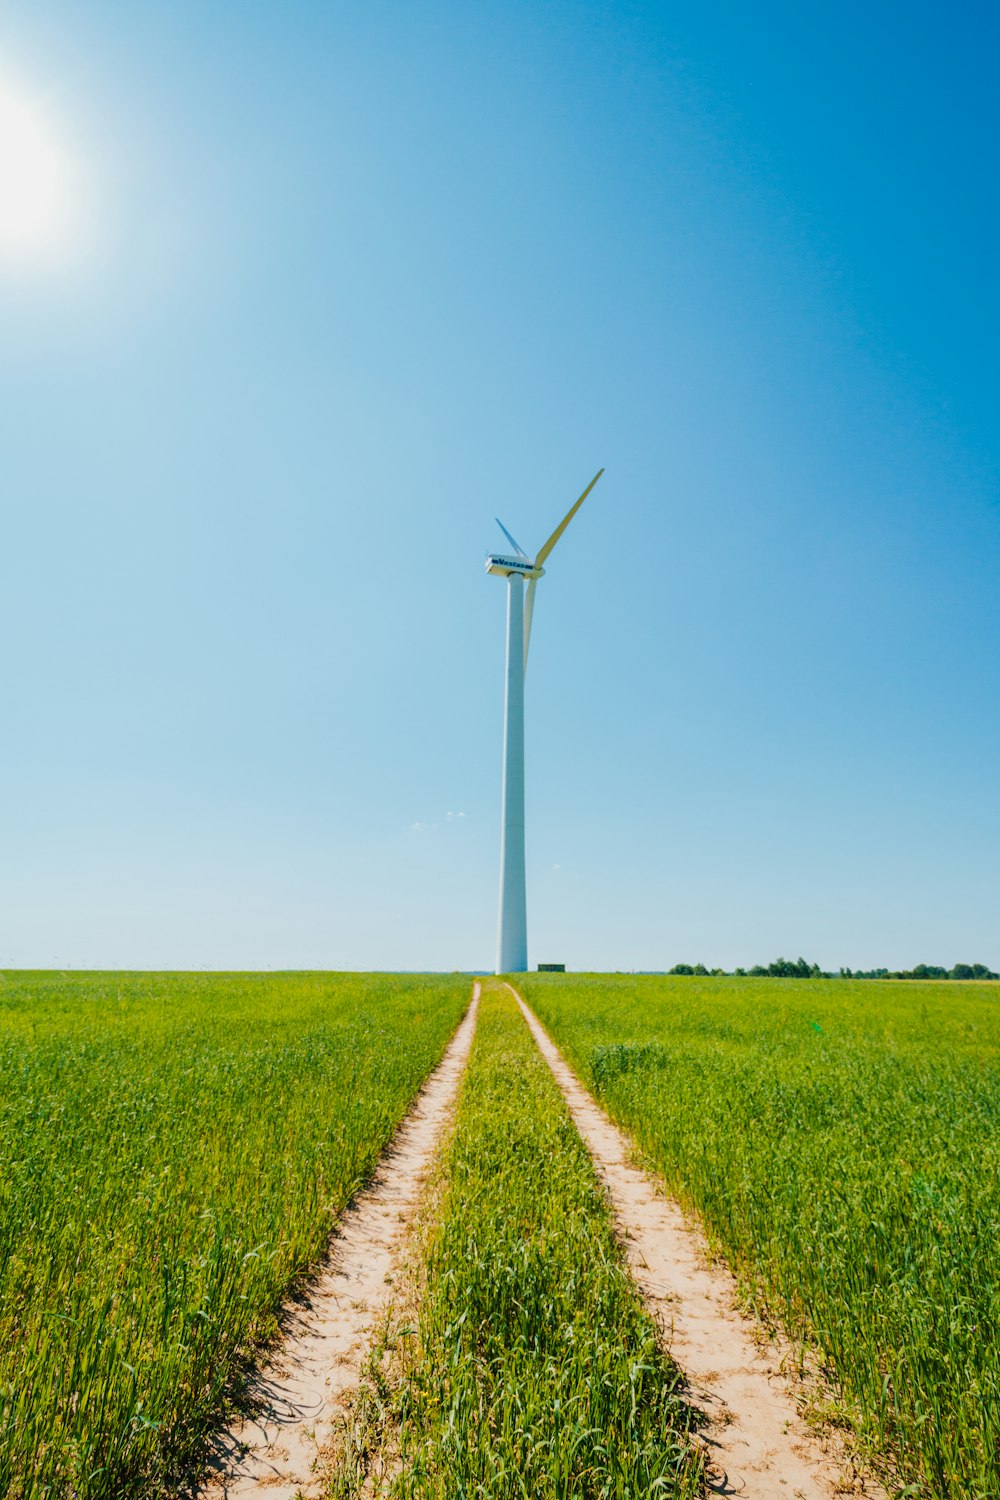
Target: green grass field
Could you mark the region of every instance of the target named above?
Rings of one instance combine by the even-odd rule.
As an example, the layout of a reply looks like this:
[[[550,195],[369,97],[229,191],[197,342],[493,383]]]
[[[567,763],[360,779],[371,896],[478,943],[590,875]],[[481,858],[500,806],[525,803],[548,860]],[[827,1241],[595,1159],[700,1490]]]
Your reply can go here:
[[[488,984],[483,995],[476,1037],[443,1167],[445,1185],[439,1225],[433,1237],[414,1336],[399,1341],[400,1359],[377,1379],[383,1420],[392,1449],[392,1479],[384,1493],[411,1500],[488,1497],[492,1500],[636,1500],[648,1496],[678,1497],[698,1494],[700,1466],[687,1441],[687,1410],[675,1394],[678,1373],[658,1347],[655,1331],[627,1271],[589,1156],[508,990]],[[332,1489],[337,1496],[356,1494],[367,1472],[351,1464]]]
[[[39,974],[0,974],[0,1495],[108,1500],[152,1495],[198,1453],[248,1355],[273,1333],[279,1301],[324,1250],[333,1218],[362,1183],[423,1078],[438,1059],[469,998],[466,978],[296,975]]]
[[[696,1209],[753,1298],[797,1337],[815,1342],[842,1388],[844,1408],[872,1450],[889,1456],[909,1494],[952,1500],[997,1500],[1000,1483],[1000,985],[751,979],[533,976],[522,981],[524,994],[583,1079],[635,1140],[681,1202]]]
[[[129,1500],[176,1493],[176,1475],[193,1473],[252,1359],[275,1333],[280,1304],[323,1254],[333,1220],[366,1176],[457,1023],[470,995],[467,978],[308,975],[0,974],[0,1494],[22,1500]],[[681,1201],[698,1212],[756,1306],[822,1354],[847,1417],[902,1493],[930,1500],[998,1500],[1000,1480],[1000,985],[556,975],[525,977],[521,988],[580,1074]],[[586,1153],[508,996],[489,986],[454,1129],[442,1157],[440,1218],[430,1241],[413,1336],[400,1341],[379,1397],[399,1497],[692,1494],[698,1482],[673,1377],[623,1265]]]

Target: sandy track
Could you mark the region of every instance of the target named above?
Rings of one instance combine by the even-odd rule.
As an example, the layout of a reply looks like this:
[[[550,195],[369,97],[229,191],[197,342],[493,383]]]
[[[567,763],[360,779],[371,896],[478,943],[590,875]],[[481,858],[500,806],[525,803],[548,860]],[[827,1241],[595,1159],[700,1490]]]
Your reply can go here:
[[[388,1282],[400,1259],[406,1229],[419,1199],[425,1176],[454,1102],[473,1039],[480,986],[474,985],[471,1004],[437,1068],[432,1072],[382,1158],[371,1185],[346,1209],[337,1226],[326,1267],[310,1291],[307,1304],[289,1314],[289,1333],[270,1366],[259,1375],[250,1393],[257,1415],[220,1435],[210,1460],[216,1472],[198,1493],[207,1500],[265,1500],[292,1500],[296,1496],[315,1496],[322,1492],[322,1455],[330,1437],[332,1423],[347,1393],[357,1385],[373,1327],[391,1292]]]
[[[655,1178],[630,1163],[632,1146],[575,1078],[544,1028],[511,986],[534,1037],[557,1082],[609,1194],[633,1274],[646,1303],[664,1332],[669,1352],[688,1380],[692,1400],[708,1417],[699,1437],[706,1447],[709,1493],[760,1500],[828,1500],[834,1495],[859,1494],[884,1499],[886,1493],[870,1478],[862,1479],[854,1471],[837,1433],[816,1435],[799,1416],[793,1392],[794,1352],[766,1337],[760,1325],[738,1311],[735,1284],[727,1270],[710,1261],[704,1236],[658,1186]]]

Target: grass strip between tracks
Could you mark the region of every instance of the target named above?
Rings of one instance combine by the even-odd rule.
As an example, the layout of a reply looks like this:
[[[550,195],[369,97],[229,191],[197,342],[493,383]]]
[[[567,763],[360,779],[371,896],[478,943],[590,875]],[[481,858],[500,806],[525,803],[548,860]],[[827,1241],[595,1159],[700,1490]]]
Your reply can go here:
[[[509,992],[491,984],[483,993],[476,1039],[445,1158],[440,1220],[432,1235],[416,1325],[383,1363],[373,1362],[367,1404],[382,1426],[380,1460],[346,1458],[333,1481],[333,1495],[379,1491],[401,1497],[591,1497],[688,1496],[697,1493],[700,1469],[687,1440],[688,1411],[677,1394],[678,1372],[658,1346],[656,1331],[628,1274],[591,1161]],[[375,1486],[370,1475],[381,1463],[390,1476]]]

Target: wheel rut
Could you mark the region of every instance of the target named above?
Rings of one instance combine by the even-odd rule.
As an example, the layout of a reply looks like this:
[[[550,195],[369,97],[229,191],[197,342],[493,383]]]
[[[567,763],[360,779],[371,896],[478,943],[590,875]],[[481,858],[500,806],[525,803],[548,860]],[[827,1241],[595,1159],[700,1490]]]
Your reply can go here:
[[[704,1235],[663,1192],[654,1177],[632,1164],[632,1146],[575,1077],[537,1018],[512,985],[508,985],[559,1087],[609,1195],[634,1279],[664,1336],[667,1349],[687,1379],[692,1400],[707,1420],[698,1437],[706,1449],[707,1493],[753,1500],[828,1500],[848,1493],[886,1500],[886,1492],[872,1478],[857,1472],[838,1432],[817,1433],[804,1421],[795,1398],[795,1354],[790,1346],[768,1335],[758,1321],[739,1312],[732,1274],[710,1258]]]
[[[477,981],[465,1015],[436,1069],[431,1073],[384,1154],[370,1186],[355,1199],[338,1221],[325,1268],[309,1291],[307,1303],[288,1311],[288,1335],[252,1385],[248,1404],[255,1414],[224,1431],[217,1439],[208,1460],[213,1471],[196,1494],[204,1500],[291,1500],[322,1495],[324,1462],[334,1422],[359,1380],[374,1328],[392,1293],[391,1280],[401,1261],[407,1229],[418,1204],[429,1168],[451,1112],[473,1041],[480,988]]]

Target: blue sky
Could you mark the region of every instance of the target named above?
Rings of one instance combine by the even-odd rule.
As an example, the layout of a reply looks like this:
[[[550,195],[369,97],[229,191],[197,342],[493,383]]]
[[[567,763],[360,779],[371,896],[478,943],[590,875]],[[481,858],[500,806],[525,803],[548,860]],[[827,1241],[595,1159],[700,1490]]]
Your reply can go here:
[[[0,261],[0,490],[4,519],[4,732],[0,739],[0,962],[12,966],[475,968],[492,962],[497,896],[504,589],[481,568],[499,515],[530,551],[602,464],[606,475],[554,554],[538,596],[527,694],[530,959],[594,968],[660,969],[680,960],[730,966],[801,953],[826,966],[1000,960],[997,791],[1000,516],[998,398],[997,13],[987,6],[485,4],[11,3],[0,22],[0,86],[29,99],[73,167],[73,218],[54,254]]]

